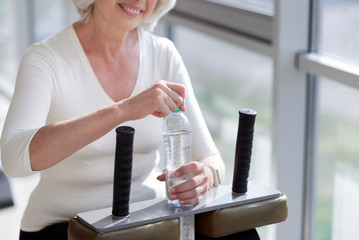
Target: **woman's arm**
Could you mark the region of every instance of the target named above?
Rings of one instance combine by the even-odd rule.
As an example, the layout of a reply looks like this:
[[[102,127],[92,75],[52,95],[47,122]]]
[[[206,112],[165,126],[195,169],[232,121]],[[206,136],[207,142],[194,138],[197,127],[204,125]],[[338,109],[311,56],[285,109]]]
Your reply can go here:
[[[140,119],[152,114],[159,117],[165,116],[174,110],[179,107],[184,110],[184,94],[185,90],[183,86],[178,84],[170,83],[163,81],[159,81],[145,91],[134,96],[78,118],[57,123],[40,128],[31,141],[29,151],[32,170],[37,171],[44,170],[56,164],[66,158],[80,149],[103,136],[120,124],[127,121]]]
[[[48,102],[50,98],[45,86],[38,84],[35,89],[43,89],[37,93],[43,93],[43,97],[39,96],[37,100],[34,93],[30,96],[22,97],[32,91],[22,90],[29,87],[19,86],[14,96],[5,125],[1,143],[2,153],[2,165],[7,175],[13,177],[25,176],[30,174],[34,171],[39,171],[44,170],[56,164],[85,146],[103,136],[120,124],[124,122],[143,118],[150,114],[160,117],[165,116],[177,108],[185,110],[184,102],[185,94],[185,88],[179,84],[170,83],[163,81],[159,81],[148,89],[136,95],[80,117],[36,128],[35,126],[45,119],[47,114],[49,103],[45,103],[41,105],[41,102]],[[39,110],[25,110],[30,108],[36,104]],[[25,103],[26,99],[33,99],[31,105]],[[30,111],[30,113],[24,113],[24,111]],[[31,115],[33,119],[29,119]]]

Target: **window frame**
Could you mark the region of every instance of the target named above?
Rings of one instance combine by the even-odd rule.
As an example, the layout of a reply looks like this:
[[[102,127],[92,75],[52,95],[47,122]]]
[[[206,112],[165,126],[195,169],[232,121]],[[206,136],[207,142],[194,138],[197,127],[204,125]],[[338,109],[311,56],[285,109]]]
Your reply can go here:
[[[264,44],[271,45],[273,41],[273,37],[272,33],[274,18],[274,12],[268,9],[262,9],[258,7],[249,8],[248,5],[238,3],[236,8],[223,4],[227,1],[209,0],[204,1],[202,0],[179,0],[175,8],[171,13],[172,15],[202,22],[215,28],[224,28],[225,30],[234,32],[240,35],[242,35],[255,41],[263,42]]]
[[[298,53],[297,67],[300,71],[305,72],[309,74],[323,77],[328,78],[352,87],[358,89],[359,89],[359,64],[344,61],[341,59],[334,57],[314,52],[310,52],[306,53]]]

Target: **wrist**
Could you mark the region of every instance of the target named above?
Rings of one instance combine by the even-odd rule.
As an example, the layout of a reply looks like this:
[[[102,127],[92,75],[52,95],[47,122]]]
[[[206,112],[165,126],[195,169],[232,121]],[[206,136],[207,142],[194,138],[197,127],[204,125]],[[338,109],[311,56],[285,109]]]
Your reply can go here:
[[[116,118],[118,122],[118,124],[120,124],[124,122],[132,120],[131,117],[130,113],[131,113],[129,105],[127,101],[122,100],[122,101],[117,102],[113,105],[115,109],[117,117]]]

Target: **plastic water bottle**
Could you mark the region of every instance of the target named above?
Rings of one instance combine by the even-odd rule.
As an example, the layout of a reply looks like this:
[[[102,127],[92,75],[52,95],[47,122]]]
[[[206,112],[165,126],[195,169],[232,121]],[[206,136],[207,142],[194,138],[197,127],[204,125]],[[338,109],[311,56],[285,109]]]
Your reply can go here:
[[[183,165],[187,163],[191,162],[191,127],[190,123],[185,115],[178,109],[173,112],[164,118],[163,125],[163,132],[164,148],[166,164],[166,193],[168,202],[176,206],[181,206],[177,200],[169,200],[169,194],[168,189],[173,186],[180,184],[192,178],[194,174],[187,174],[178,178],[173,176],[174,171]]]

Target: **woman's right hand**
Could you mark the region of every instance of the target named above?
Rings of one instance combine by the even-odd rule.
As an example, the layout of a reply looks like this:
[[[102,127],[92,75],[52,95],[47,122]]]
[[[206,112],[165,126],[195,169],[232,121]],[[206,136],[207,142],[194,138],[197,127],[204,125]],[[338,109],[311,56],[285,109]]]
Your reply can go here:
[[[135,120],[143,118],[151,114],[158,117],[162,117],[166,116],[170,113],[178,108],[182,111],[185,111],[185,87],[180,84],[167,82],[161,79],[152,86],[144,91],[136,95],[123,100],[118,103],[127,109],[126,113],[129,120]]]

